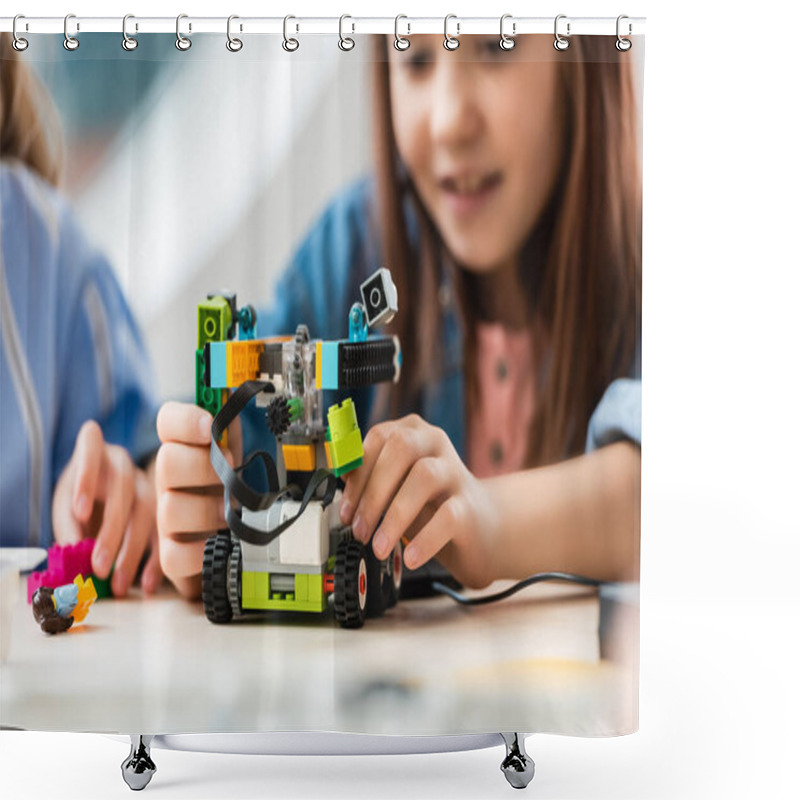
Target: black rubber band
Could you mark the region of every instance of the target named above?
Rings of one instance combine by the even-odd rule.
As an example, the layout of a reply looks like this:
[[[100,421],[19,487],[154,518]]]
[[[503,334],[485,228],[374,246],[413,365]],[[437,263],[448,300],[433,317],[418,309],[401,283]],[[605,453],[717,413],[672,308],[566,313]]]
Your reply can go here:
[[[243,522],[240,510],[233,506],[232,497],[242,506],[254,511],[265,511],[281,496],[291,497],[297,487],[292,485],[280,490],[276,464],[268,451],[255,451],[239,467],[231,468],[218,445],[225,431],[239,415],[253,397],[263,391],[275,392],[272,382],[256,381],[246,381],[234,392],[212,422],[211,464],[224,486],[225,517],[231,531],[244,541],[256,545],[267,545],[288,528],[299,518],[322,484],[328,482],[321,502],[324,509],[332,501],[337,487],[337,478],[329,469],[316,469],[307,486],[296,514],[269,532],[253,528]],[[269,491],[265,493],[256,491],[244,481],[240,473],[257,458],[261,458],[267,472]]]

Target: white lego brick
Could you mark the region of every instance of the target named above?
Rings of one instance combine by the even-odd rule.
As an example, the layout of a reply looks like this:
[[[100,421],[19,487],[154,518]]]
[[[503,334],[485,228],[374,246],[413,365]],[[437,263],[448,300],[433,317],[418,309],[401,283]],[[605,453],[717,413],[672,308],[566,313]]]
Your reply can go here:
[[[278,538],[281,563],[311,566],[320,566],[326,562],[329,554],[330,544],[329,535],[328,510],[323,511],[320,503],[309,503],[301,516]],[[300,502],[288,501],[281,506],[281,522],[297,513]]]

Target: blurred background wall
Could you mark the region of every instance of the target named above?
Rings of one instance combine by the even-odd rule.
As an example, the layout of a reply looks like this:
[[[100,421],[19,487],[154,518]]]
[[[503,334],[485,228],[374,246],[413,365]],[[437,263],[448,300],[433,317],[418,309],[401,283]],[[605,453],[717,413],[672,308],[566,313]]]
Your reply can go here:
[[[224,37],[204,35],[186,52],[177,51],[173,35],[147,35],[134,52],[123,51],[117,34],[94,34],[77,52],[65,52],[58,36],[49,37],[48,46],[36,44],[37,59],[31,63],[52,95],[61,123],[66,159],[63,185],[90,240],[108,256],[145,333],[154,364],[156,389],[167,398],[193,395],[196,304],[208,290],[224,287],[235,290],[242,301],[262,305],[270,300],[271,287],[314,220],[340,189],[369,170],[371,157],[369,123],[370,96],[367,43],[346,54],[337,47],[338,37],[307,37],[296,54],[284,53],[276,37],[249,37],[240,53],[228,53]]]

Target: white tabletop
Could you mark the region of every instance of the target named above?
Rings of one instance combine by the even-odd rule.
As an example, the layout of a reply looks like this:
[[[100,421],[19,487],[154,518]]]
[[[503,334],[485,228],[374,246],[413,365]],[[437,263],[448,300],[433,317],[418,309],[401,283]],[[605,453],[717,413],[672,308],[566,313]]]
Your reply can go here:
[[[186,602],[168,588],[148,599],[135,592],[127,600],[98,600],[85,622],[60,635],[46,636],[34,621],[21,580],[7,659],[0,669],[0,725],[27,729],[130,733],[247,732],[285,730],[323,730],[405,735],[472,733],[503,730],[546,731],[587,735],[606,735],[636,730],[638,711],[638,604],[631,601],[604,603],[602,648],[599,633],[601,604],[595,591],[563,585],[537,585],[496,604],[464,609],[445,596],[401,602],[381,619],[369,619],[362,630],[340,630],[331,615],[275,614],[261,620],[215,626],[206,620],[200,604]],[[508,584],[496,584],[486,591],[496,591]]]

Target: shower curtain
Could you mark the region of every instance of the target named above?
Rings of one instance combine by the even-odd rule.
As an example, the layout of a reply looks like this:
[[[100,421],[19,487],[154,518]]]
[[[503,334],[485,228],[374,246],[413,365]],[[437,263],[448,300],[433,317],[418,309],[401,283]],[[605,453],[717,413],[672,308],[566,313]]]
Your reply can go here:
[[[638,596],[641,421],[641,111],[644,37],[620,38],[610,29],[583,35],[556,19],[555,34],[521,33],[510,19],[495,33],[469,33],[455,17],[437,33],[419,33],[399,17],[389,34],[363,34],[345,17],[326,34],[303,35],[302,23],[287,17],[281,35],[253,35],[234,17],[210,34],[177,19],[177,33],[143,33],[132,17],[118,33],[93,33],[66,20],[64,34],[26,32],[21,19],[2,38],[0,98],[2,456],[3,648],[0,724],[23,729],[165,734],[318,731],[416,736],[515,731],[605,736],[634,732],[638,724]]]

